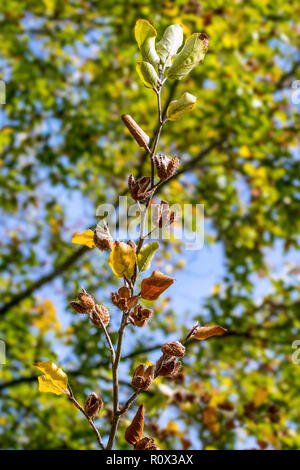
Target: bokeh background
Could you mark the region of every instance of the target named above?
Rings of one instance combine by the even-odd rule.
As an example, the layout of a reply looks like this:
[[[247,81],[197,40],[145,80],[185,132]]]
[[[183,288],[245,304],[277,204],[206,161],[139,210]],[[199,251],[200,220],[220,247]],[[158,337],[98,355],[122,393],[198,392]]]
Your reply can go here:
[[[116,203],[119,194],[125,192],[128,173],[149,172],[149,165],[124,127],[119,115],[129,112],[150,136],[157,122],[154,92],[141,86],[135,67],[139,55],[132,28],[138,18],[148,18],[160,34],[171,23],[182,23],[185,35],[205,31],[211,44],[203,65],[197,66],[186,80],[167,83],[163,95],[164,103],[188,91],[198,97],[198,108],[178,122],[166,124],[159,151],[180,156],[180,173],[157,195],[171,203],[205,204],[205,245],[201,251],[186,251],[179,240],[163,244],[152,267],[174,276],[177,282],[152,305],[156,314],[145,328],[127,330],[121,377],[123,399],[129,397],[131,371],[142,361],[156,361],[162,341],[177,338],[197,319],[201,324],[219,324],[229,329],[229,335],[190,344],[184,362],[184,376],[176,383],[161,379],[138,399],[146,407],[146,430],[162,449],[248,449],[255,448],[296,449],[300,448],[300,364],[292,363],[293,341],[300,339],[299,256],[300,200],[299,161],[299,96],[292,88],[300,78],[300,6],[298,0],[203,0],[175,1],[89,0],[8,0],[0,4],[0,77],[6,83],[6,103],[0,108],[0,199],[1,203],[0,246],[0,339],[6,343],[6,363],[0,366],[0,445],[1,449],[91,449],[97,447],[90,426],[65,397],[38,393],[37,373],[31,364],[38,360],[57,362],[67,372],[75,394],[81,404],[90,391],[101,392],[106,406],[96,423],[106,441],[111,409],[111,370],[102,332],[71,311],[68,303],[83,286],[110,309],[112,340],[121,315],[108,299],[117,282],[106,261],[108,255],[71,244],[72,234],[96,226],[95,207],[104,202]],[[116,447],[128,448],[123,435],[132,413],[122,421]]]

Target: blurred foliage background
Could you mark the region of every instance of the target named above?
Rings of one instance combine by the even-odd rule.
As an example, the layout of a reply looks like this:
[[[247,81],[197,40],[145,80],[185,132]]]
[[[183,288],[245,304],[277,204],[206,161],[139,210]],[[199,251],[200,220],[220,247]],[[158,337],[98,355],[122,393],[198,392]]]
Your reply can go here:
[[[111,331],[115,332],[121,313],[109,304],[109,295],[115,281],[107,264],[107,255],[70,244],[73,233],[96,225],[95,208],[103,202],[117,203],[118,194],[126,192],[126,178],[131,171],[149,173],[149,165],[123,126],[120,115],[129,112],[150,136],[156,125],[155,95],[141,85],[135,69],[138,53],[132,28],[138,18],[148,18],[160,33],[171,23],[182,23],[185,35],[205,31],[211,44],[203,65],[198,66],[185,81],[166,83],[163,103],[188,91],[198,97],[198,108],[178,122],[166,124],[159,150],[180,157],[179,175],[161,189],[159,196],[171,203],[205,203],[206,245],[210,250],[205,258],[201,250],[192,254],[196,263],[189,273],[191,257],[176,240],[162,246],[155,266],[177,278],[177,283],[154,304],[155,316],[144,329],[128,329],[122,365],[122,397],[129,397],[131,370],[142,361],[158,359],[160,346],[166,338],[177,339],[195,319],[202,324],[217,323],[229,329],[229,335],[190,345],[184,361],[184,375],[174,383],[160,378],[149,392],[139,395],[146,408],[146,430],[162,448],[224,449],[249,448],[298,449],[300,445],[300,366],[292,362],[292,341],[300,339],[299,260],[300,197],[299,164],[299,104],[292,102],[291,83],[300,77],[300,6],[298,0],[227,0],[152,1],[113,0],[5,0],[0,4],[0,78],[6,82],[6,104],[1,106],[0,163],[1,238],[0,289],[0,337],[6,344],[6,364],[0,366],[0,446],[4,449],[88,449],[97,448],[90,426],[65,397],[38,393],[33,361],[53,360],[67,372],[75,394],[81,403],[90,391],[100,391],[106,405],[97,422],[105,441],[109,426],[111,402],[111,372],[103,335],[83,318],[72,313],[68,304],[82,285],[111,310]],[[203,267],[216,272],[213,288],[204,289]],[[123,436],[131,414],[122,421],[117,448],[128,448]],[[180,284],[181,269],[188,274],[182,278],[182,298],[175,295]],[[197,299],[191,308],[190,297]]]

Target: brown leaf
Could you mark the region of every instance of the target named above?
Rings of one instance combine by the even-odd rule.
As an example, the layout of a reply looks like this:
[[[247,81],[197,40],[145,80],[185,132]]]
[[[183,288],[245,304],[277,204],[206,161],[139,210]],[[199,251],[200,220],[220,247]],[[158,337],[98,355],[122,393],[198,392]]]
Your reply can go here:
[[[141,439],[143,433],[144,423],[144,406],[142,403],[138,409],[138,410],[132,422],[128,427],[125,432],[125,438],[128,443],[134,446],[135,446],[137,442]]]
[[[217,325],[212,325],[214,326],[209,326],[199,327],[193,337],[195,339],[200,340],[204,340],[210,337],[217,335],[222,335],[228,331],[228,330],[222,327]]]
[[[156,300],[160,295],[164,291],[173,283],[175,279],[165,275],[158,271],[153,271],[150,277],[144,279],[141,284],[141,298],[148,300]]]

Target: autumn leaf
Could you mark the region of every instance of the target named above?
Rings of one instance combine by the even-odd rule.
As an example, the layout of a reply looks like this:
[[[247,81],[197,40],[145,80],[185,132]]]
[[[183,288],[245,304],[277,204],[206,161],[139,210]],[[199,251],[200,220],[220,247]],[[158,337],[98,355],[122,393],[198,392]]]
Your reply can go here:
[[[129,245],[123,242],[118,242],[117,240],[114,244],[111,252],[109,258],[109,264],[113,271],[116,276],[121,277],[125,276],[130,279],[133,275],[137,261],[135,250]]]
[[[75,244],[85,245],[86,246],[90,248],[94,248],[96,246],[94,242],[94,232],[90,229],[89,229],[80,234],[75,234],[72,239],[72,243]]]
[[[32,364],[45,374],[38,377],[39,387],[39,392],[50,392],[59,395],[63,394],[67,389],[68,381],[68,377],[62,369],[52,362],[40,362]]]
[[[153,271],[150,277],[144,279],[141,284],[141,297],[146,300],[156,300],[160,295],[164,291],[173,283],[175,279],[165,275],[158,271]]]
[[[134,446],[141,438],[143,433],[144,425],[144,406],[145,405],[141,404],[132,422],[127,428],[125,432],[125,438],[128,443]]]
[[[139,271],[144,271],[148,269],[149,269],[151,261],[155,253],[155,252],[159,247],[159,243],[157,242],[152,242],[142,247],[138,255],[138,265]]]
[[[199,327],[193,337],[195,339],[200,340],[204,340],[210,337],[217,335],[222,335],[228,331],[228,330],[222,327],[217,325],[212,325],[214,326],[209,326]]]

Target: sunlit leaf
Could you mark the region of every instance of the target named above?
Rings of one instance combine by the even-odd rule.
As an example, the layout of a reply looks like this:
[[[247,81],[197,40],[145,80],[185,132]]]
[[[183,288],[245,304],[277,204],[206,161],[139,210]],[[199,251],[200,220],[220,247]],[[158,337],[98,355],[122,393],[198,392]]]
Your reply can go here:
[[[204,340],[210,337],[218,335],[222,335],[226,333],[227,329],[217,325],[212,325],[214,326],[209,326],[199,327],[193,337],[195,339],[200,340]]]
[[[151,25],[149,21],[143,19],[139,19],[136,23],[134,31],[136,40],[142,55],[143,59],[151,64],[155,67],[159,62],[159,57],[156,51],[155,46],[155,39],[157,35],[155,28]]]
[[[158,271],[153,271],[150,277],[144,279],[141,284],[141,298],[148,300],[156,300],[160,295],[163,292],[173,283],[175,279],[165,275]]]
[[[149,269],[151,261],[156,251],[159,247],[159,243],[157,242],[152,242],[142,247],[138,255],[138,265],[139,271],[144,271],[148,269]]]
[[[94,232],[90,229],[88,229],[81,234],[77,234],[73,236],[72,241],[73,244],[77,244],[84,245],[90,248],[94,248],[95,247],[94,238]]]
[[[182,95],[180,99],[172,101],[169,105],[167,109],[167,118],[172,121],[175,121],[179,119],[185,114],[190,111],[194,108],[196,104],[197,98],[191,94],[186,92]]]
[[[164,33],[162,39],[158,43],[156,48],[157,52],[160,57],[162,63],[168,66],[172,65],[171,64],[171,59],[177,52],[177,51],[182,44],[183,40],[183,31],[182,26],[178,24],[174,24],[167,27]]]
[[[136,254],[134,249],[126,243],[117,241],[114,244],[111,252],[109,258],[109,264],[113,271],[116,276],[120,277],[127,276],[125,277],[130,278],[134,275],[135,265],[137,262]]]
[[[208,48],[208,41],[207,37],[205,33],[195,33],[187,40],[183,48],[178,55],[176,55],[172,64],[168,71],[168,77],[174,79],[180,79],[189,74],[193,68],[203,61]]]
[[[150,63],[143,61],[142,61],[137,64],[136,68],[142,82],[147,88],[152,88],[157,89],[159,81],[159,78],[154,68]]]
[[[52,362],[40,362],[32,364],[44,373],[44,375],[38,377],[39,385],[39,392],[50,392],[59,395],[63,394],[67,389],[68,381],[68,377],[62,369]]]

